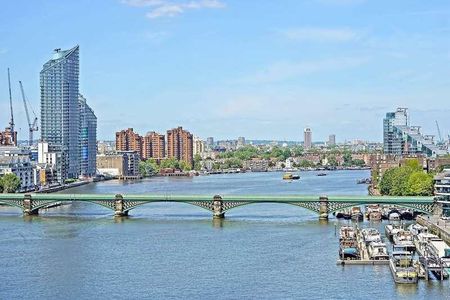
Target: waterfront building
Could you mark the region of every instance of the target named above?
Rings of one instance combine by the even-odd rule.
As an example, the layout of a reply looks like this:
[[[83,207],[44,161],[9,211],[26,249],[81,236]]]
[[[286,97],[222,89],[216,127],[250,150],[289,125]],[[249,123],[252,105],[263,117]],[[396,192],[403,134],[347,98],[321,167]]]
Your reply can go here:
[[[7,174],[15,174],[20,180],[21,184],[18,191],[23,192],[34,190],[35,185],[39,185],[39,182],[34,180],[34,169],[30,159],[30,150],[25,149],[14,146],[0,146],[0,177],[1,177]]]
[[[444,196],[450,197],[450,169],[445,169],[442,173],[438,174],[434,177],[434,189],[435,195]]]
[[[55,49],[53,56],[49,61],[44,64],[40,73],[41,125],[41,140],[48,143],[52,152],[60,152],[60,160],[57,165],[58,177],[59,182],[63,182],[66,178],[78,178],[80,169],[80,143],[79,134],[80,126],[78,100],[79,94],[79,47],[78,45],[68,50]]]
[[[252,160],[245,161],[244,164],[244,168],[249,170],[253,172],[265,172],[268,170],[269,166],[269,160],[261,159],[250,159]]]
[[[307,150],[311,149],[312,147],[312,130],[308,127],[304,129],[304,149]]]
[[[336,144],[336,138],[335,134],[331,134],[330,136],[329,134],[328,145],[329,146],[335,146]]]
[[[119,151],[114,154],[103,154],[97,156],[97,168],[100,173],[101,174],[108,177],[121,178],[126,179],[139,178],[139,167],[140,158],[139,154],[135,151]]]
[[[206,148],[205,142],[198,137],[194,137],[193,140],[193,155],[200,155],[205,152],[205,148]]]
[[[80,175],[84,177],[92,177],[96,175],[96,164],[97,142],[97,118],[93,110],[89,106],[86,102],[86,100],[80,93],[79,98],[79,105],[80,127]]]
[[[185,130],[184,131],[182,127],[178,127],[167,131],[167,158],[173,158],[179,160],[185,161],[187,163],[191,166],[193,166],[193,135],[189,132]]]
[[[121,132],[116,132],[116,150],[119,151],[135,151],[142,159],[143,155],[143,137],[133,131],[133,128],[128,128],[128,129],[120,131]]]
[[[408,108],[397,108],[396,112],[388,112],[383,120],[383,148],[385,154],[404,156],[424,155],[428,157],[434,157],[447,154],[448,150],[442,148],[436,145],[432,135],[422,135],[420,126],[410,126],[409,121]]]
[[[151,131],[153,132],[148,132],[143,138],[143,159],[148,159],[153,158],[159,161],[160,160],[164,159],[166,155],[165,150],[166,149],[165,136],[161,134]]]

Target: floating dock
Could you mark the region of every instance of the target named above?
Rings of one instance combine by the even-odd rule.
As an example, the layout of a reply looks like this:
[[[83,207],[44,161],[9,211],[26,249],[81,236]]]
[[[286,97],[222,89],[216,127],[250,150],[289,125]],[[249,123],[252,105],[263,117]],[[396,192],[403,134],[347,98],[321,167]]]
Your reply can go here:
[[[337,260],[337,265],[389,265],[389,260]]]

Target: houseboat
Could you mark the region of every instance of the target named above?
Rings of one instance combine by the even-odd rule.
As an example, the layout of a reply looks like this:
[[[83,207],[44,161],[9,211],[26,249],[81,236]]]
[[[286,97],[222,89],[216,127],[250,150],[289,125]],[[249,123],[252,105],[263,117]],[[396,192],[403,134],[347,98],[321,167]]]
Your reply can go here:
[[[393,243],[397,246],[403,246],[406,251],[415,252],[416,248],[413,242],[413,236],[411,232],[402,229],[397,232],[397,233],[393,235]]]
[[[389,260],[389,256],[387,250],[386,244],[382,242],[371,242],[368,247],[367,249],[368,249],[369,256],[371,260]]]
[[[390,258],[390,268],[395,282],[399,284],[416,284],[418,281],[418,273],[416,268],[414,262],[413,258],[410,252],[406,251],[402,251],[394,250]]]

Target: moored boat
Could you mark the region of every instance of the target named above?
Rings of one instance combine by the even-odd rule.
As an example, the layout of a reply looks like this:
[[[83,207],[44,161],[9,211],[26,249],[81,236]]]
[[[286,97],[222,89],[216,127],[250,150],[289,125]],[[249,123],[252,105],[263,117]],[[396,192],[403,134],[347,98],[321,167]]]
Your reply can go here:
[[[368,251],[370,259],[373,260],[388,260],[389,258],[389,256],[387,250],[386,244],[380,241],[381,242],[371,242],[368,247]]]
[[[414,261],[410,252],[406,251],[393,251],[390,260],[390,268],[395,282],[401,284],[416,284],[418,281],[418,273],[416,268],[414,265]]]
[[[378,221],[382,219],[382,213],[381,209],[378,204],[371,204],[366,207],[367,214],[367,219],[371,220],[372,221]]]
[[[359,258],[359,252],[357,248],[357,244],[356,233],[354,228],[350,226],[344,226],[340,228],[339,244],[340,243],[339,251],[339,255],[342,260],[357,259]]]
[[[351,208],[351,219],[357,221],[362,221],[363,219],[363,215],[361,211],[360,207],[356,206]]]
[[[361,230],[361,233],[365,243],[368,245],[373,242],[377,242],[380,243],[382,242],[381,237],[381,236],[378,230],[374,228],[365,228]]]
[[[300,176],[298,174],[286,173],[283,176],[283,180],[296,180],[300,179]]]
[[[397,246],[402,246],[407,251],[413,252],[417,249],[416,248],[413,242],[413,237],[411,232],[406,230],[400,229],[397,233],[393,235],[393,243]]]
[[[385,234],[388,239],[392,241],[393,239],[393,235],[395,235],[398,231],[402,229],[402,226],[399,224],[387,224],[385,227]]]

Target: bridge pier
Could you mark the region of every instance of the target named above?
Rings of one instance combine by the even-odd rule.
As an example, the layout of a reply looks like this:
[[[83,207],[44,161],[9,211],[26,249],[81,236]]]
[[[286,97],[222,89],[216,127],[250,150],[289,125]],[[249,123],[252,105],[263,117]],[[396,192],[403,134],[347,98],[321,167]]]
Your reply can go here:
[[[221,196],[219,195],[215,195],[213,199],[213,218],[216,219],[221,219],[225,217],[225,213],[223,209],[223,201]]]
[[[128,216],[128,212],[125,208],[123,197],[121,194],[116,194],[115,197],[115,201],[114,205],[115,209],[115,216],[117,217]]]
[[[321,196],[319,199],[319,220],[328,220],[329,210],[328,204],[329,205],[327,196]]]
[[[38,209],[33,209],[33,201],[31,195],[25,193],[22,204],[23,215],[28,216],[34,215],[38,215]]]

